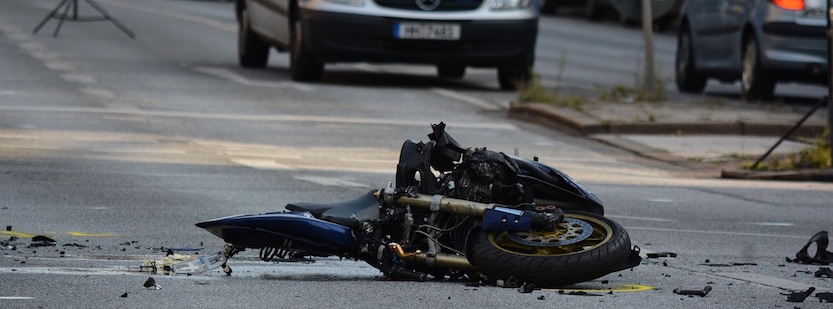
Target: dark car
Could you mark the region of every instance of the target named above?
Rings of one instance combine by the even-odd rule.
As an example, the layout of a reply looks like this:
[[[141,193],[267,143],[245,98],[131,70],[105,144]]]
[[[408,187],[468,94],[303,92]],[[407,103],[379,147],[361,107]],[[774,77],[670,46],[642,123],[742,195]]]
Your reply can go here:
[[[792,81],[812,83],[825,83],[827,79],[827,45],[825,12],[826,4],[823,0],[689,0],[682,6],[675,66],[677,88],[682,92],[697,93],[703,90],[708,78],[715,78],[723,82],[741,81],[742,96],[746,100],[771,100],[777,82]]]

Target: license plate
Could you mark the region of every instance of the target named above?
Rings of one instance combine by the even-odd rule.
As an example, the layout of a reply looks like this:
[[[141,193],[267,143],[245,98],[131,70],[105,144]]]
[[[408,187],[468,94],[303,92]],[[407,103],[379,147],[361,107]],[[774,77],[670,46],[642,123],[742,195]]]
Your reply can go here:
[[[460,38],[461,28],[459,24],[445,23],[422,23],[400,22],[394,24],[394,37],[398,39],[416,39],[439,40],[459,40]]]

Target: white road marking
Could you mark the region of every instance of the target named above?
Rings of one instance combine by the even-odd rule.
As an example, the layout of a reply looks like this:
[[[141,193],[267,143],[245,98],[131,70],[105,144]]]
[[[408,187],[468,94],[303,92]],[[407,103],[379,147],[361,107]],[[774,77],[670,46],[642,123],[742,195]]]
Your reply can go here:
[[[16,95],[17,93],[17,92],[9,90],[0,90],[0,95]]]
[[[292,176],[296,179],[311,182],[326,186],[349,187],[369,187],[369,185],[359,183],[349,180],[337,178],[330,177],[314,176]]]
[[[769,226],[780,226],[787,227],[794,226],[794,224],[793,223],[785,222],[754,222],[750,223],[744,223],[750,225]]]
[[[292,88],[306,92],[310,92],[315,89],[312,87],[292,82],[275,82],[252,80],[245,77],[231,70],[223,68],[203,67],[194,67],[193,70],[210,76],[216,77],[247,86],[252,86],[276,88]]]
[[[807,240],[807,235],[800,236],[792,235],[770,234],[752,233],[741,232],[719,231],[690,230],[678,229],[659,228],[643,227],[635,227],[629,226],[624,228],[627,230],[654,231],[659,232],[680,233],[703,234],[725,235],[744,236],[758,237],[773,238],[783,238],[798,239]]]
[[[152,117],[168,117],[202,119],[219,120],[281,122],[304,122],[327,123],[372,124],[381,125],[426,127],[430,122],[423,120],[380,118],[364,118],[329,116],[303,115],[277,114],[267,115],[245,114],[220,114],[196,112],[159,111],[131,109],[117,109],[52,106],[0,106],[0,111],[56,112],[65,113],[81,113],[115,115],[117,114],[124,115]],[[480,122],[453,122],[449,124],[456,128],[500,130],[514,131],[519,129],[513,125],[504,123]]]
[[[286,165],[277,163],[275,160],[263,159],[249,159],[237,158],[233,158],[229,161],[241,165],[246,166],[260,170],[292,170],[292,168]]]
[[[624,216],[616,215],[612,215],[606,214],[605,217],[613,218],[618,219],[639,220],[643,221],[662,222],[674,222],[677,220],[668,219],[656,218],[644,217]]]
[[[35,299],[32,297],[14,296],[0,296],[0,300],[24,300]]]
[[[708,274],[706,275],[713,275],[719,277],[734,279],[749,282],[755,283],[766,286],[793,291],[803,291],[815,286],[812,285],[765,275],[752,273],[739,273],[717,272]],[[816,288],[821,289],[816,292],[821,292],[820,290],[830,289],[831,288],[826,288],[815,285]]]
[[[671,199],[661,198],[651,198],[653,199],[648,199],[649,202],[662,203],[672,203],[675,201]]]
[[[84,74],[68,73],[64,73],[66,74],[61,74],[61,78],[69,82],[79,83],[86,84],[95,84],[96,82],[95,78],[90,75]]]
[[[55,71],[70,71],[75,70],[75,67],[71,64],[67,62],[63,61],[53,60],[49,60],[51,61],[43,61],[44,66],[45,66],[49,69]]]
[[[83,93],[92,96],[104,99],[111,99],[115,98],[115,94],[110,91],[106,89],[90,87],[86,87],[78,89]]]
[[[483,109],[493,111],[501,110],[501,107],[495,105],[471,96],[466,95],[450,90],[438,88],[431,88],[430,90],[434,93],[444,97],[464,102]]]

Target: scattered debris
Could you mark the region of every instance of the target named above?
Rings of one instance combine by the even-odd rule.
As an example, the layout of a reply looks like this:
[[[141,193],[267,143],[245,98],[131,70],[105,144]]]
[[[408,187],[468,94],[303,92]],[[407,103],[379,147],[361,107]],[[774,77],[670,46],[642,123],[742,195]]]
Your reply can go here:
[[[822,277],[833,278],[833,270],[827,267],[820,267],[814,274],[815,277]]]
[[[157,284],[156,283],[154,278],[150,277],[144,282],[143,286],[148,289],[158,290],[161,289],[161,286]]]
[[[573,291],[566,293],[562,290],[559,290],[559,294],[573,295],[578,296],[603,296],[602,294],[594,293],[590,293],[583,291]]]
[[[658,252],[654,253],[647,253],[647,257],[650,258],[658,258],[662,257],[675,258],[677,257],[677,254],[672,252]]]
[[[735,262],[731,263],[711,263],[705,262],[707,263],[700,264],[698,264],[702,266],[717,267],[725,267],[744,266],[758,266],[758,264],[756,263]]]
[[[815,291],[815,287],[810,287],[807,291],[803,291],[788,293],[781,293],[781,295],[785,295],[788,296],[787,301],[790,302],[803,302],[808,296],[812,294],[813,291]]]
[[[12,231],[12,227],[13,226],[10,225],[6,226],[6,231]]]
[[[827,292],[819,292],[821,293],[816,293],[816,295],[815,296],[819,298],[819,302],[822,302],[833,303],[833,293]]]
[[[153,261],[144,261],[140,267],[140,271],[154,274],[158,273],[168,275],[176,273],[181,274],[197,274],[223,266],[222,252],[217,252],[216,254],[207,256],[197,257],[199,256],[175,254],[167,255],[159,260]]]
[[[128,296],[128,292],[123,293],[120,297],[123,298],[127,298]]]
[[[826,251],[829,241],[827,231],[820,231],[812,236],[805,246],[797,253],[795,259],[786,258],[788,262],[809,264],[815,264],[828,265],[833,263],[833,252]],[[811,257],[808,252],[809,247],[814,244],[816,245],[815,255]]]
[[[541,300],[545,300],[545,296],[543,295],[541,295],[536,299]]]
[[[533,292],[536,288],[534,284],[528,283],[523,283],[518,289],[519,292],[524,293],[529,293]]]
[[[496,280],[496,285],[497,287],[508,288],[515,288],[519,287],[519,283],[517,278],[513,276],[511,276],[504,280],[500,279]]]
[[[62,245],[65,247],[70,247],[85,248],[89,246],[79,244],[77,243],[69,243]]]
[[[697,296],[704,297],[709,294],[709,293],[712,289],[711,285],[706,285],[703,290],[689,290],[675,289],[674,288],[673,293],[681,295],[693,296]]]
[[[30,245],[28,246],[29,248],[34,247],[56,246],[56,241],[55,240],[45,236],[37,235],[39,236],[36,236],[32,237],[32,241]]]

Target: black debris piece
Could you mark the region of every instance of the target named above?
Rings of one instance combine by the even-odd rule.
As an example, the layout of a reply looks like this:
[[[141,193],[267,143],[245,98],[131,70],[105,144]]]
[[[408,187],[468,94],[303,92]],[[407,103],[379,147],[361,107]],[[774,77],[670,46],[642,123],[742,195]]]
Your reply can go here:
[[[814,274],[815,277],[822,277],[833,278],[833,270],[827,267],[820,267]]]
[[[84,248],[88,247],[86,245],[82,245],[77,243],[69,243],[62,245],[65,247],[71,247]]]
[[[696,296],[705,297],[712,290],[711,286],[707,285],[701,290],[691,290],[675,289],[674,288],[673,293],[681,295]]]
[[[6,226],[6,231],[11,231],[12,230],[12,226],[11,225],[7,225],[9,226]]]
[[[603,280],[602,279],[601,284],[609,284],[609,280]]]
[[[677,254],[672,252],[658,252],[654,253],[647,253],[647,257],[650,258],[658,258],[663,257],[676,258],[677,256]]]
[[[124,242],[119,244],[119,245],[124,246],[128,246],[132,244],[129,242]]]
[[[56,246],[55,240],[45,236],[37,235],[39,236],[36,236],[32,237],[32,241],[30,245],[27,247],[39,247]]]
[[[543,295],[541,295],[536,299],[541,300],[545,300],[545,296]]]
[[[523,283],[518,289],[519,292],[524,293],[529,293],[533,292],[536,288],[534,284],[528,283]]]
[[[602,294],[594,293],[590,293],[583,291],[572,291],[567,293],[566,292],[567,295],[584,296],[603,296]],[[559,291],[559,294],[566,294],[564,293],[563,289],[562,291]]]
[[[126,298],[128,297],[128,293],[127,292],[123,293],[120,297],[122,298]]]
[[[744,266],[756,266],[759,264],[755,263],[741,263],[735,262],[733,263],[706,263],[700,264],[698,265],[713,267],[725,267]]]
[[[157,284],[156,283],[154,278],[150,277],[144,282],[143,286],[146,288],[151,289],[160,289],[161,287]]]
[[[819,302],[822,302],[833,303],[833,293],[827,292],[819,292],[821,293],[816,293],[816,295],[815,296],[819,298]]]
[[[790,302],[798,302],[798,303],[802,302],[815,291],[815,287],[810,287],[808,290],[804,291],[795,292],[789,293],[781,293],[781,295],[785,295],[788,296],[787,301]]]
[[[796,255],[796,259],[791,262],[794,262],[808,264],[815,264],[828,265],[833,263],[833,252],[828,252],[827,247],[829,242],[828,233],[827,231],[820,231],[811,237],[807,243]],[[809,247],[814,244],[816,245],[816,253],[811,257],[808,252]],[[792,261],[788,258],[787,257],[787,261]]]

